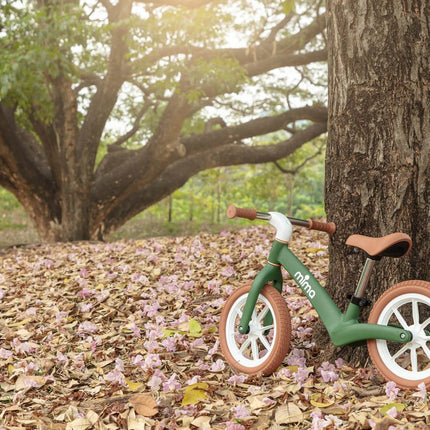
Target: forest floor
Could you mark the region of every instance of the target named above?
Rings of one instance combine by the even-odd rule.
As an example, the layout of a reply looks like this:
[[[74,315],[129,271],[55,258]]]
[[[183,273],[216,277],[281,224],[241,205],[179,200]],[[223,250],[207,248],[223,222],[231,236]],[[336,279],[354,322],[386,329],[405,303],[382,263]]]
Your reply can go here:
[[[320,351],[312,342],[312,329],[317,316],[288,276],[284,282],[285,297],[292,316],[292,346],[282,366],[270,377],[249,377],[237,373],[225,363],[219,347],[218,326],[222,306],[233,290],[252,279],[265,261],[273,234],[269,228],[259,226],[234,232],[206,233],[185,237],[164,237],[103,243],[80,243],[37,245],[5,249],[0,254],[0,429],[58,429],[75,430],[98,429],[312,429],[425,429],[430,427],[430,411],[425,390],[401,391],[392,383],[387,383],[371,368],[355,368],[339,359],[332,363],[319,362]],[[302,230],[295,234],[291,247],[323,284],[326,277],[328,262],[326,236]]]

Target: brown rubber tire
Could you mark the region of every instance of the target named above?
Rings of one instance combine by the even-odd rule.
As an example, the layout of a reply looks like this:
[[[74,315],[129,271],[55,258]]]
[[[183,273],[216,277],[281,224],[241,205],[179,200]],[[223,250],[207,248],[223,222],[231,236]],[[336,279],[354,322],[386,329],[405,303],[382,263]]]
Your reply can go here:
[[[420,294],[430,299],[430,282],[413,280],[402,282],[391,287],[377,300],[369,316],[369,323],[378,323],[379,318],[385,307],[392,301],[401,296],[405,296],[413,294]],[[395,366],[388,367],[389,363],[384,362],[378,349],[376,339],[368,339],[367,343],[369,354],[374,365],[384,378],[388,381],[394,381],[398,387],[409,389],[416,389],[419,384],[423,382],[430,389],[430,376],[420,379],[411,380],[395,373]],[[427,309],[424,316],[426,319],[430,317],[430,307],[427,303]],[[426,367],[430,365],[430,360]]]
[[[265,285],[261,291],[257,304],[262,303],[261,296],[265,298],[273,309],[272,313],[276,332],[273,339],[271,352],[269,352],[263,362],[255,366],[252,363],[240,364],[237,358],[238,350],[232,352],[229,347],[228,336],[230,336],[230,342],[237,343],[231,337],[233,333],[227,333],[228,327],[228,320],[230,312],[235,312],[236,301],[245,301],[245,295],[250,291],[250,285],[245,285],[234,292],[229,298],[225,304],[220,319],[219,336],[221,349],[226,361],[234,368],[240,372],[251,375],[257,374],[270,375],[280,366],[289,350],[291,337],[291,320],[288,308],[285,301],[280,293],[273,287],[269,285]],[[238,323],[240,319],[235,317],[234,321]]]

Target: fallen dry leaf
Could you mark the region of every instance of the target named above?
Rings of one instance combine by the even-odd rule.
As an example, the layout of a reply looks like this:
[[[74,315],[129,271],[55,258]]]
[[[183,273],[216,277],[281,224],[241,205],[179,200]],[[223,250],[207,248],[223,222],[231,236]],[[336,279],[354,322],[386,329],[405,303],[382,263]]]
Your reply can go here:
[[[381,410],[386,404],[398,402],[408,406],[396,416],[399,428],[415,430],[428,428],[430,413],[426,392],[400,391],[395,400],[388,399],[384,383],[370,368],[357,369],[345,363],[320,363],[320,352],[312,342],[312,331],[318,317],[289,276],[285,276],[283,294],[292,316],[292,340],[291,351],[278,371],[269,377],[239,375],[226,364],[220,352],[218,334],[219,316],[226,299],[238,287],[252,280],[266,261],[273,235],[271,227],[258,226],[233,232],[225,232],[216,235],[204,233],[191,237],[127,240],[110,243],[80,243],[35,245],[0,251],[0,421],[3,428],[104,429],[211,428],[218,430],[236,426],[261,430],[291,427],[301,430],[312,428],[370,428],[369,419],[384,421]],[[299,234],[294,234],[290,247],[323,284],[327,276],[327,235],[301,229]]]
[[[143,394],[136,394],[129,399],[131,406],[135,409],[136,413],[145,417],[152,417],[158,413],[157,404],[156,400],[150,396]]]
[[[77,418],[71,422],[66,425],[66,430],[86,430],[90,429],[93,425],[88,419],[79,417],[81,418]]]
[[[191,424],[199,429],[203,430],[207,430],[211,429],[211,424],[210,426],[211,418],[212,417],[206,416],[200,416],[192,421]]]
[[[198,403],[207,399],[208,395],[206,391],[209,387],[208,383],[202,382],[187,386],[185,390],[184,395],[181,406],[194,405]]]
[[[304,417],[303,413],[299,407],[293,403],[289,402],[280,406],[276,409],[275,418],[275,422],[278,424],[287,424],[301,422],[303,421]]]
[[[18,391],[26,389],[35,388],[39,388],[46,384],[46,377],[34,375],[20,375],[17,379],[15,383],[15,390]]]

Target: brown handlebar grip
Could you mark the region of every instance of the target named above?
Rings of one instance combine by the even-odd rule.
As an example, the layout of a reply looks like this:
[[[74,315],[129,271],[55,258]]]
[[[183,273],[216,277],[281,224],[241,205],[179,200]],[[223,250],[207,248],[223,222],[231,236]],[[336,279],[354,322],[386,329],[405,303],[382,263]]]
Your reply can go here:
[[[309,223],[308,229],[311,229],[325,232],[331,235],[335,233],[336,229],[336,225],[332,222],[328,223],[314,221],[311,219],[306,219]]]
[[[252,220],[256,219],[257,213],[256,209],[252,209],[238,208],[233,205],[230,205],[227,209],[227,217],[231,219],[236,217],[245,218],[251,220]]]

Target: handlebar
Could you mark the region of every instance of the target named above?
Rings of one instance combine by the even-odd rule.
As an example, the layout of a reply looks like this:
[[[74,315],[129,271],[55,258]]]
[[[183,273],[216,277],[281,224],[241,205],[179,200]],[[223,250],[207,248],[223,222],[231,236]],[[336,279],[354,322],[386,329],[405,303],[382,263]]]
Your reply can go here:
[[[271,214],[263,212],[259,212],[254,209],[250,208],[238,208],[234,205],[230,205],[227,209],[227,216],[231,219],[237,217],[253,220],[258,219],[267,220],[271,220]],[[331,222],[327,223],[314,221],[311,219],[304,220],[293,218],[288,217],[291,223],[291,224],[311,229],[325,232],[331,235],[335,233],[336,229],[335,223]]]

